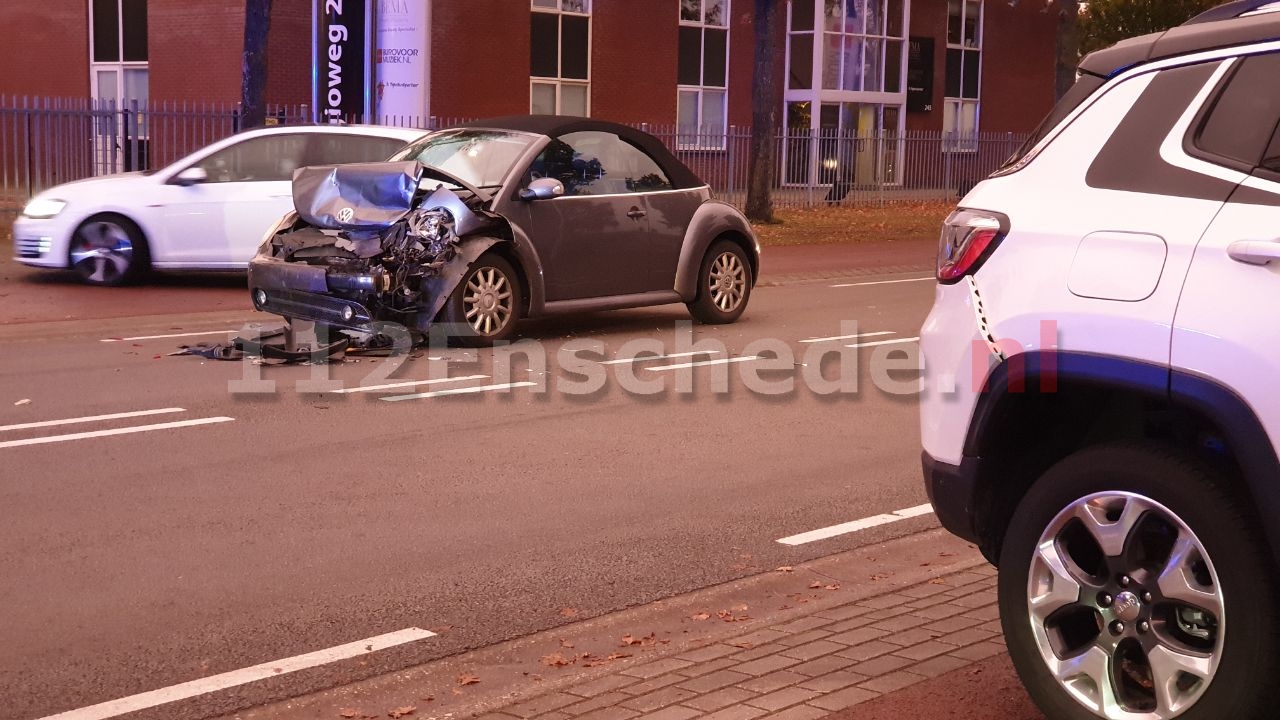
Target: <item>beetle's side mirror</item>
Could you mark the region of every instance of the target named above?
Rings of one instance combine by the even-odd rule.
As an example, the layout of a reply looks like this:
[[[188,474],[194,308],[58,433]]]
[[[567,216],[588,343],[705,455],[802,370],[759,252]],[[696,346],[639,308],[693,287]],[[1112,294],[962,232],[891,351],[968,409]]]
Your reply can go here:
[[[185,187],[208,182],[208,175],[206,171],[203,167],[193,166],[185,169],[176,175],[173,179],[174,184]]]
[[[562,182],[556,178],[544,177],[533,180],[519,195],[520,199],[527,201],[542,199],[548,199],[563,196],[565,192],[565,188]]]

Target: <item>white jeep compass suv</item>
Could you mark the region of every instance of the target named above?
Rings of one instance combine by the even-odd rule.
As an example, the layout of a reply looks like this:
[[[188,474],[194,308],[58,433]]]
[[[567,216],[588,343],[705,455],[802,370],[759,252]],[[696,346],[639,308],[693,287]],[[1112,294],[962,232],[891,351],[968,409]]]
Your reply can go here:
[[[928,493],[943,526],[976,544],[1000,570],[999,603],[1008,649],[1025,686],[1048,718],[1238,719],[1280,716],[1280,391],[1280,11],[1280,3],[1231,2],[1169,32],[1130,40],[1084,58],[1074,87],[1007,167],[973,188],[946,222],[941,243],[935,304],[920,334],[929,372],[922,407],[923,464]]]

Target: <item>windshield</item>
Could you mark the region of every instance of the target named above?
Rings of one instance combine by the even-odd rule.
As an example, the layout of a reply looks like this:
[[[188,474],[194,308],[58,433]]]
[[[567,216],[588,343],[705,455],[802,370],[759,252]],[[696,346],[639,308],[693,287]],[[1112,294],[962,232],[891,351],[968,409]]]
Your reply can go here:
[[[393,156],[392,161],[414,160],[444,171],[477,187],[495,187],[500,185],[514,164],[535,140],[533,136],[489,130],[445,130],[427,136],[407,146]]]

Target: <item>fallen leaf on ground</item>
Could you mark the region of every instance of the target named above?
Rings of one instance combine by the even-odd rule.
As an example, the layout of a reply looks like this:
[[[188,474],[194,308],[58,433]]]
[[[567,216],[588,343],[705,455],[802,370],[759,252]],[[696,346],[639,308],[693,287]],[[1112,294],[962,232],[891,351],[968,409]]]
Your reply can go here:
[[[793,572],[793,566],[783,566],[776,568],[776,572],[781,572],[788,573]]]
[[[413,706],[406,706],[394,709],[389,712],[388,716],[392,718],[401,718],[415,713],[417,708]]]
[[[564,667],[572,664],[574,661],[564,657],[561,653],[555,653],[553,654],[546,655],[541,658],[542,665],[553,667]]]
[[[840,590],[840,584],[830,584],[825,586],[825,589],[829,591]]]
[[[629,653],[615,652],[608,655],[607,659],[611,661],[630,657],[633,656]]]
[[[878,574],[874,574],[869,577],[873,581],[878,581],[883,580],[888,578],[888,575]]]
[[[361,714],[357,709],[344,709],[339,712],[340,717],[349,719],[351,718],[355,718]]]
[[[572,618],[577,616],[578,612],[575,608],[569,607],[565,607],[560,610],[561,617],[568,618]]]
[[[433,702],[435,699],[434,695],[426,695],[428,696],[421,697],[420,700],[426,702]]]
[[[710,614],[706,612],[700,612],[691,616],[691,619],[697,621],[704,621],[709,619]]]
[[[13,404],[16,406],[21,406],[26,405],[31,403],[31,399],[21,399]]]
[[[458,684],[464,686],[480,683],[480,678],[472,674],[465,673],[458,676],[457,680]]]
[[[736,642],[730,643],[731,646],[744,649],[750,649],[756,646],[753,643],[745,641],[738,641]]]
[[[622,646],[632,646],[637,645],[646,646],[655,644],[656,642],[654,632],[640,638],[636,638],[630,634],[624,635],[621,639]]]
[[[931,584],[942,585],[946,585],[947,583],[945,579],[941,578],[935,578],[930,581]]]
[[[560,646],[563,648],[567,648],[571,649],[574,648],[574,644],[566,639],[560,639]]]
[[[813,581],[809,586],[810,589],[819,589],[822,587],[822,583],[819,581]]]

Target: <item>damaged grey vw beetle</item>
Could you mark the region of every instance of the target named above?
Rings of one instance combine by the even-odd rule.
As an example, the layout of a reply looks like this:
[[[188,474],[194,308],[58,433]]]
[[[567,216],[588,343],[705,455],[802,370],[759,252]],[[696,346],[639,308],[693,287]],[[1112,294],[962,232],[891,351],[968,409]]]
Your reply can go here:
[[[684,302],[696,320],[710,324],[735,322],[745,310],[759,270],[759,244],[746,218],[735,207],[711,199],[711,189],[652,136],[621,124],[557,116],[522,116],[481,121],[434,132],[404,148],[389,162],[302,168],[294,176],[295,211],[270,230],[249,267],[249,287],[255,309],[345,332],[376,333],[378,327],[394,323],[421,337],[438,325],[461,345],[483,345],[510,338],[519,319],[567,312],[630,308]]]

